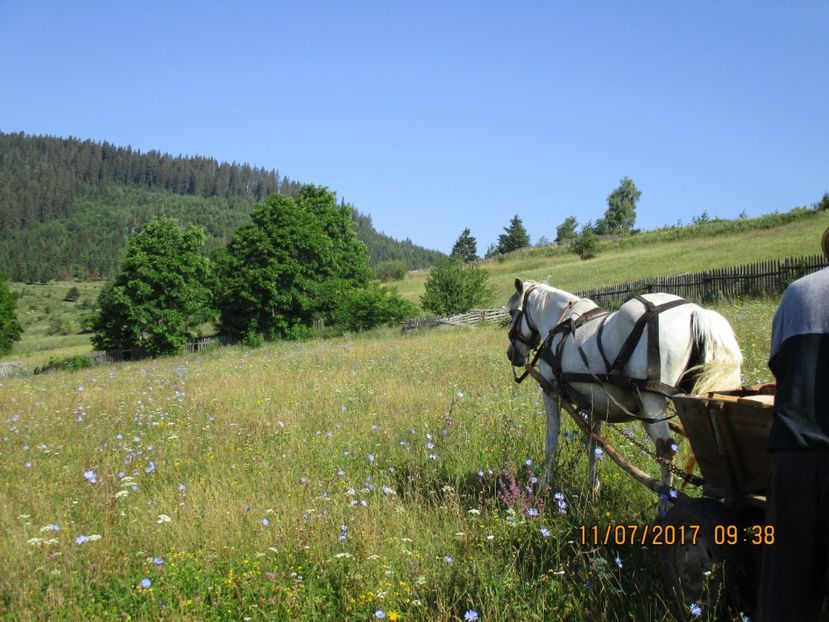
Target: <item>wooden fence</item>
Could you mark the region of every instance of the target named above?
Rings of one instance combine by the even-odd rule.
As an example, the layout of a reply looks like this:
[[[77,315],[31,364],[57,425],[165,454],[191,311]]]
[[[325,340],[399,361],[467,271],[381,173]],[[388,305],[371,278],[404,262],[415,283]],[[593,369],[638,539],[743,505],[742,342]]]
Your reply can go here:
[[[93,351],[89,356],[94,365],[126,361],[137,360],[148,357],[147,352],[139,348],[131,348],[131,349],[100,351]],[[184,351],[188,353],[192,353],[216,347],[232,345],[238,342],[236,338],[225,336],[202,338],[194,342],[185,343]]]
[[[445,317],[435,317],[415,318],[406,321],[402,328],[403,332],[420,328],[429,328],[442,325],[457,326],[469,326],[487,323],[507,323],[509,319],[509,313],[503,308],[496,309],[477,309],[461,314]]]
[[[778,295],[793,281],[807,274],[828,266],[829,260],[820,255],[801,257],[791,257],[780,260],[773,260],[702,272],[647,278],[622,284],[576,292],[578,296],[591,299],[600,306],[610,309],[617,308],[624,301],[636,295],[658,291],[671,293],[699,303],[709,303],[717,300]]]

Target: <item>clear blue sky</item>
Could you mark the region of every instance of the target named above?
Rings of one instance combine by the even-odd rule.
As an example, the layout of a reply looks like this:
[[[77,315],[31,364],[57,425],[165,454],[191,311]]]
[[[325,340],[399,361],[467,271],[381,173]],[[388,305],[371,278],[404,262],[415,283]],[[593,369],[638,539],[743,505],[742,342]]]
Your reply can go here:
[[[542,234],[552,239],[563,218],[574,214],[582,223],[603,215],[607,196],[623,176],[630,176],[642,192],[636,223],[641,229],[689,221],[698,214],[734,218],[744,209],[750,216],[816,202],[829,188],[829,0],[786,2],[489,2],[317,1],[275,2],[51,2],[0,0],[0,130],[95,139],[177,154],[203,155],[276,169],[294,179],[326,185],[373,218],[378,230],[447,252],[464,227],[470,227],[482,254],[517,212],[535,241]]]

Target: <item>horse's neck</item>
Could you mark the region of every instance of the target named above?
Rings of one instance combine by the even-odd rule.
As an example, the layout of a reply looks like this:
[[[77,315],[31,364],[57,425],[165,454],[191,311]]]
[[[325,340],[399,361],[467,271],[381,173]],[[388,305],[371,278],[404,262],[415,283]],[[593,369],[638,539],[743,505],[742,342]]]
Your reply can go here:
[[[542,335],[546,335],[557,323],[562,317],[569,305],[580,299],[576,296],[564,291],[546,287],[544,288],[539,288],[538,293],[535,297],[535,307],[531,312],[535,312],[533,317],[537,318],[538,330]]]

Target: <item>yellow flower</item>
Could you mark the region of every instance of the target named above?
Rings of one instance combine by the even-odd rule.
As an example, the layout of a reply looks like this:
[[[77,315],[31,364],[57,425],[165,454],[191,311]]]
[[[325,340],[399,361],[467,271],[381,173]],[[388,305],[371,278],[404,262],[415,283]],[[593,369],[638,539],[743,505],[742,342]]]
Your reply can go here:
[[[391,622],[395,622],[399,620],[400,620],[400,614],[396,610],[392,610],[388,612],[388,620]]]

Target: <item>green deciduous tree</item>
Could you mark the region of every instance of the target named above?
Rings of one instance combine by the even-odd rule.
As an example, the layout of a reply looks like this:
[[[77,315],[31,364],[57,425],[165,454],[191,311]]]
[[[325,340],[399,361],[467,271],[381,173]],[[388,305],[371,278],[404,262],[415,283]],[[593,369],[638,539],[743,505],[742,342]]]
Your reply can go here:
[[[603,217],[597,221],[594,228],[596,233],[601,234],[624,233],[631,231],[635,222],[636,214],[636,205],[640,197],[641,193],[630,178],[624,177],[617,188],[607,198],[608,207]]]
[[[394,280],[402,280],[405,276],[408,270],[405,262],[401,260],[386,260],[378,263],[373,270],[376,278],[383,282]]]
[[[511,220],[509,226],[504,228],[505,233],[501,234],[497,245],[497,252],[502,254],[530,246],[530,238],[519,216],[515,215]]]
[[[458,238],[455,243],[450,254],[451,258],[459,259],[465,263],[476,261],[479,259],[477,255],[477,243],[475,237],[472,236],[469,228],[465,228],[462,233]]]
[[[376,326],[398,324],[409,318],[414,317],[418,312],[416,305],[402,298],[394,288],[383,288],[375,283],[370,283],[363,288],[350,290],[345,294],[343,302],[336,311],[336,321],[343,329],[353,331],[367,330]]]
[[[577,226],[577,219],[573,216],[569,216],[556,228],[556,242],[561,243],[574,238],[578,235],[576,230]]]
[[[6,354],[11,351],[12,345],[19,340],[22,334],[22,328],[16,316],[16,304],[17,296],[8,289],[5,276],[0,272],[0,355]]]
[[[183,229],[176,220],[163,217],[152,220],[129,243],[126,257],[117,276],[102,289],[98,301],[99,308],[92,321],[93,344],[101,350],[139,348],[153,356],[180,352],[187,340],[194,337],[196,328],[210,318],[209,261],[200,253],[204,242],[204,231],[191,225]]]
[[[325,188],[304,185],[295,198],[275,194],[255,209],[250,222],[239,228],[228,246],[215,254],[216,266],[215,294],[222,332],[243,337],[252,332],[260,333],[269,339],[302,335],[315,320],[329,321],[348,290],[364,286],[370,277],[365,245],[357,239],[350,207],[336,204],[336,196]]]
[[[599,240],[592,226],[592,222],[583,226],[580,234],[570,240],[569,245],[571,250],[579,256],[583,260],[589,259],[594,257],[598,254]]]
[[[425,292],[421,297],[421,307],[438,315],[450,315],[465,312],[475,307],[485,306],[490,300],[493,294],[493,290],[488,281],[489,274],[474,264],[466,264],[456,259],[443,259],[438,261],[430,272],[425,284]]]

